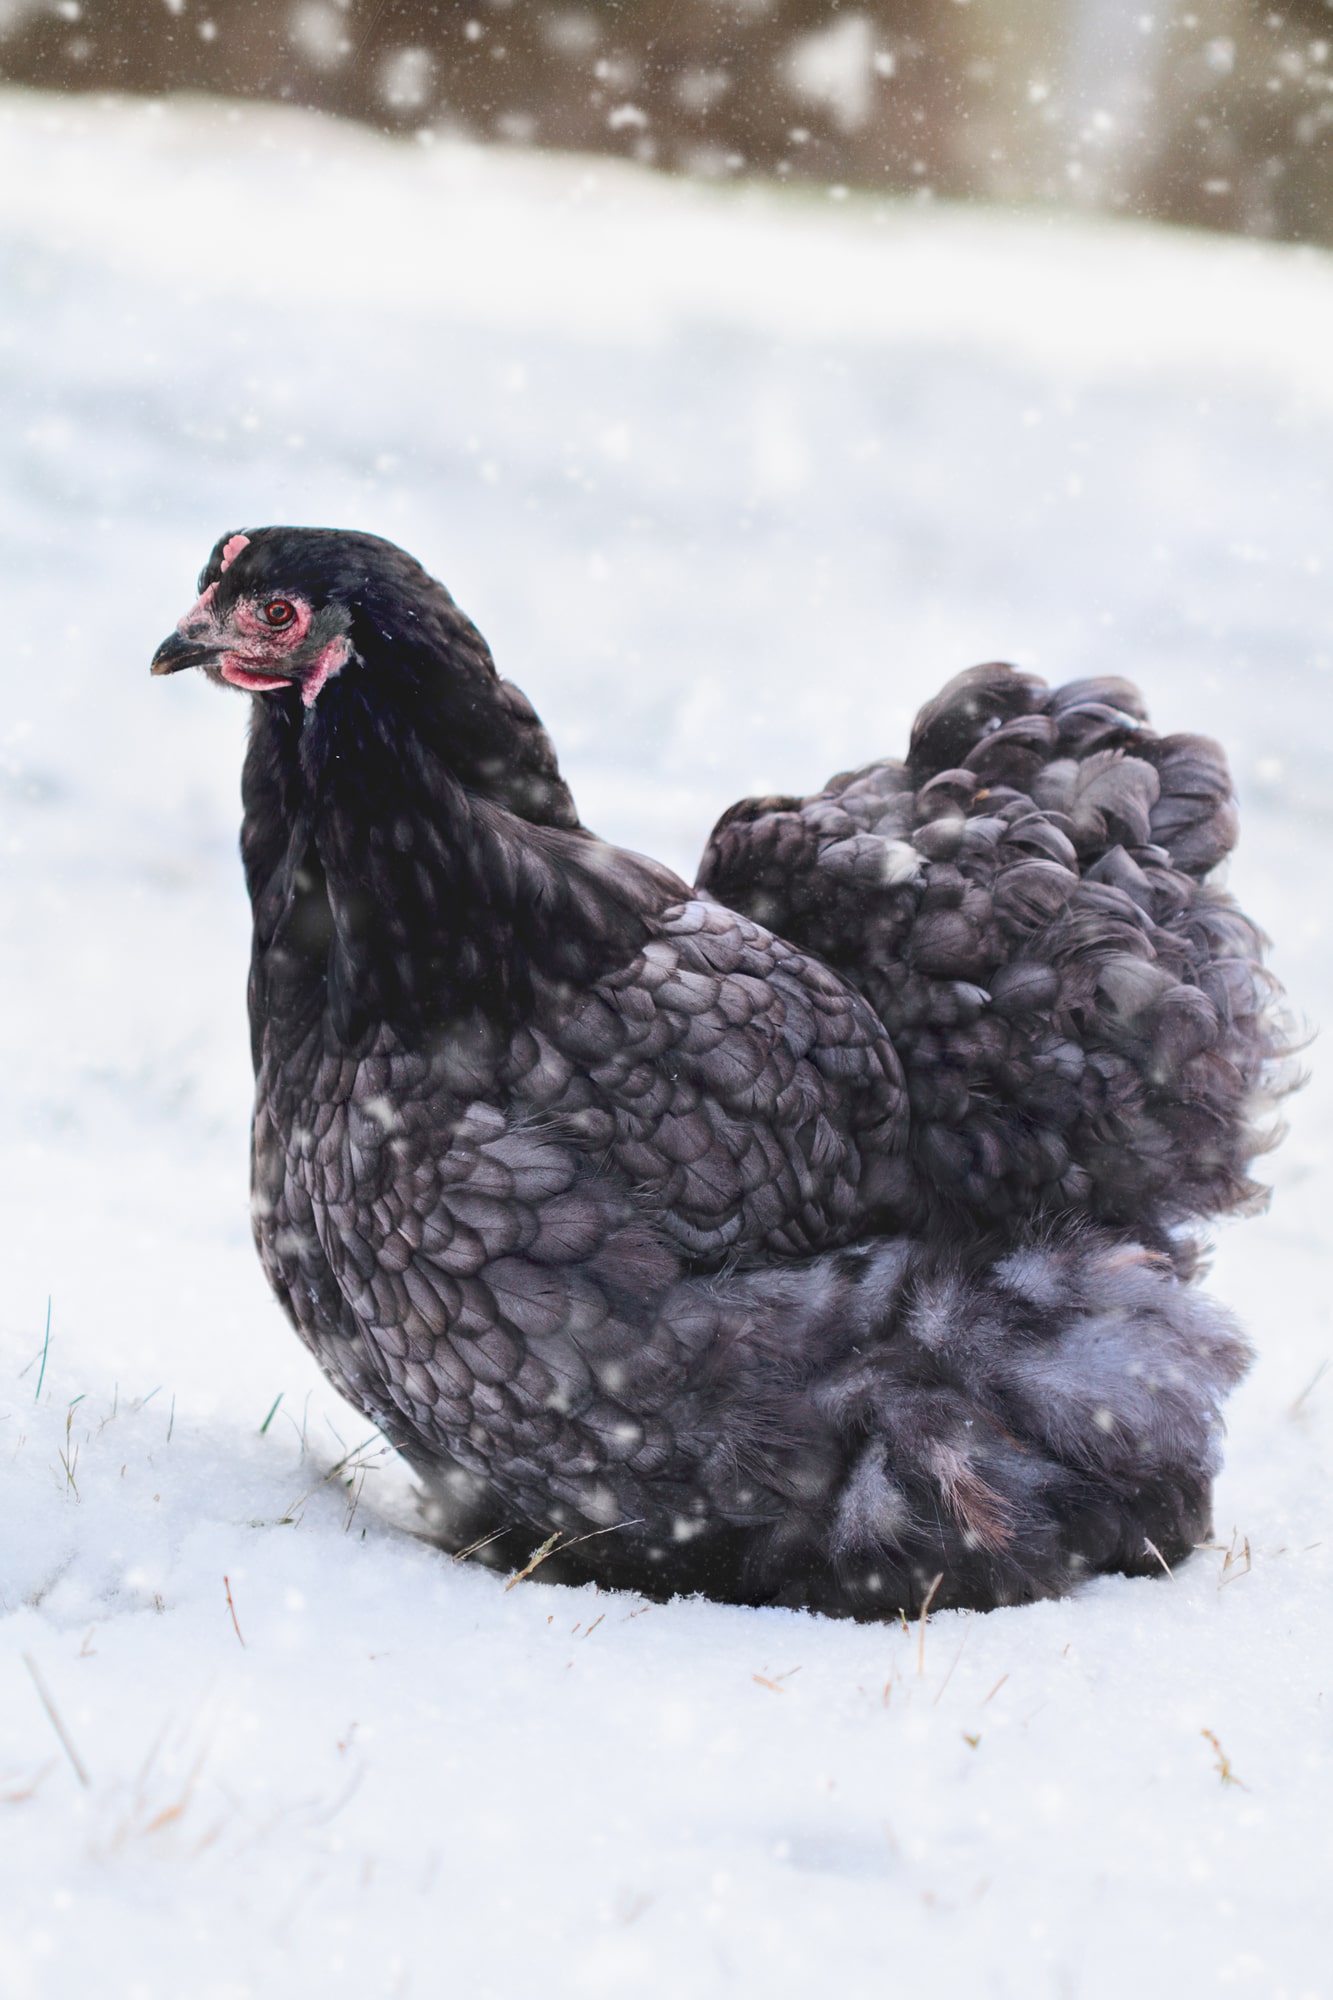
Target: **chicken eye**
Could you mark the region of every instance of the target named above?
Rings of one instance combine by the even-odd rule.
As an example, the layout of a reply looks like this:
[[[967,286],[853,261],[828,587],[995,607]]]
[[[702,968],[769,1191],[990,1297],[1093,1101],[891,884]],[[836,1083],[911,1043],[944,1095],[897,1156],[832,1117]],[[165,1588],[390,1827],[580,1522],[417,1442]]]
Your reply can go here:
[[[291,624],[296,616],[294,606],[287,600],[278,599],[268,602],[263,608],[263,616],[269,627],[282,628]]]

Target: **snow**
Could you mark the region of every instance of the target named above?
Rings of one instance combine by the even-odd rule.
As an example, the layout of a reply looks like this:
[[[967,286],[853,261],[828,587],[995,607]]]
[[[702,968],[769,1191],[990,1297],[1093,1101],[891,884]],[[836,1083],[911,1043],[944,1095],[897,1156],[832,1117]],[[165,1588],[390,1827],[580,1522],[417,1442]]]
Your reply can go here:
[[[1328,1014],[1333,644],[1328,577],[1333,414],[1333,268],[1327,256],[1113,225],[674,183],[614,165],[380,140],[309,116],[187,102],[161,107],[0,95],[0,512],[7,695],[0,725],[4,927],[0,1493],[0,1829],[6,1837],[0,1983],[6,1996],[476,1995],[878,1994],[897,1984],[943,1996],[1333,1995],[1327,1950],[1332,1374],[1327,1070],[1295,1102],[1270,1214],[1222,1233],[1212,1283],[1254,1334],[1260,1359],[1233,1403],[1218,1541],[1169,1580],[1102,1579],[1073,1600],[905,1629],[517,1583],[448,1560],[416,1537],[409,1481],[319,1379],[268,1297],[247,1237],[246,912],[233,843],[245,701],[146,671],[219,531],[283,518],[366,527],[400,539],[449,582],[549,723],[588,820],[688,871],[719,808],[754,787],[800,788],[901,742],[914,708],[961,664],[1000,655],[1056,676],[1117,671],[1141,681],[1161,725],[1211,728],[1235,759],[1246,829],[1232,882],[1277,938],[1276,964],[1308,1019]]]

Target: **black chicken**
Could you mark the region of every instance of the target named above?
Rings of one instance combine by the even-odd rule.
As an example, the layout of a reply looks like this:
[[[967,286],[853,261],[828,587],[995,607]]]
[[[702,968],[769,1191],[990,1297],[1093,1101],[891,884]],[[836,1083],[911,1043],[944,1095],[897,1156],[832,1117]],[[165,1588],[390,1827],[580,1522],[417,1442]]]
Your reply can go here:
[[[256,696],[244,781],[243,855],[253,907],[254,1227],[268,1279],[323,1368],[427,1483],[443,1538],[508,1561],[556,1533],[566,1576],[871,1616],[921,1603],[987,1605],[1061,1591],[1087,1570],[1142,1570],[1179,1557],[1206,1531],[1222,1401],[1248,1357],[1227,1317],[1190,1286],[1183,1225],[1251,1201],[1252,1109],[1277,1080],[1278,1037],[1258,933],[1206,875],[1234,837],[1227,769],[1211,743],[1151,734],[1132,688],[1102,681],[1055,690],[1001,666],[964,675],[921,715],[906,765],[878,764],[809,800],[765,800],[733,808],[712,836],[699,889],[583,829],[539,721],[443,588],[393,545],[364,534],[272,527],[221,539],[154,673],[191,666]]]

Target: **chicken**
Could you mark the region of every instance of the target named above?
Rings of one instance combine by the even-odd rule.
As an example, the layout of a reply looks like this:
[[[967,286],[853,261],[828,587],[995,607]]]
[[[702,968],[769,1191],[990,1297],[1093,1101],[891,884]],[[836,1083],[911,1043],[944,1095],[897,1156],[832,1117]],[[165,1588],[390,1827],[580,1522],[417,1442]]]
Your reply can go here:
[[[1230,1319],[1180,1275],[1171,1229],[1244,1196],[1250,1093],[1275,1052],[1255,932],[1201,876],[1226,827],[1217,755],[1136,733],[1127,689],[1046,692],[1024,677],[990,669],[925,713],[908,767],[881,766],[811,802],[763,801],[722,821],[697,892],[656,863],[607,845],[581,825],[540,722],[443,587],[393,545],[365,534],[273,527],[223,536],[153,672],[191,667],[253,696],[241,846],[255,922],[249,996],[255,1075],[253,1229],[270,1285],[326,1374],[401,1452],[425,1485],[441,1540],[510,1564],[557,1536],[548,1574],[874,1618],[932,1602],[983,1607],[1061,1592],[1090,1570],[1152,1570],[1205,1536],[1223,1400],[1249,1355]],[[1158,1150],[1144,1194],[1121,1156],[1146,1132]]]

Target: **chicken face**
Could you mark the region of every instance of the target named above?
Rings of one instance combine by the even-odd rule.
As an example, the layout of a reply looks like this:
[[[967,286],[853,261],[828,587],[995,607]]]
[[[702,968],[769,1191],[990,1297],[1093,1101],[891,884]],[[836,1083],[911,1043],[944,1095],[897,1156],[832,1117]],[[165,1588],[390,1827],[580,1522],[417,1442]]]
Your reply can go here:
[[[237,532],[222,542],[205,570],[199,597],[154,655],[150,671],[162,675],[197,666],[212,680],[257,695],[299,690],[304,704],[312,707],[325,683],[345,665],[351,653],[346,609],[333,600],[318,605],[306,591],[274,581],[271,564],[259,561],[260,549],[247,561],[251,538]]]
[[[528,823],[575,828],[578,812],[562,780],[550,742],[524,695],[498,675],[485,640],[441,584],[407,553],[379,536],[313,526],[256,526],[219,537],[199,578],[199,597],[153,657],[152,672],[162,675],[197,666],[211,679],[254,695],[257,726],[269,716],[287,732],[299,723],[308,755],[347,751],[349,737],[382,738],[386,729],[426,741],[448,778],[494,799]],[[394,796],[384,798],[384,812],[399,812]]]

